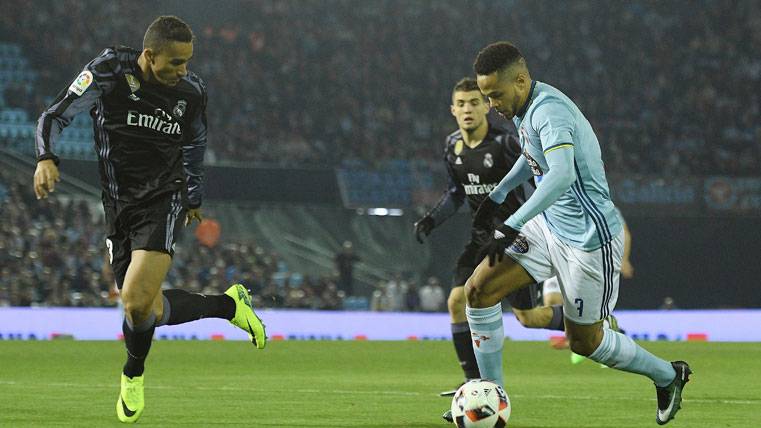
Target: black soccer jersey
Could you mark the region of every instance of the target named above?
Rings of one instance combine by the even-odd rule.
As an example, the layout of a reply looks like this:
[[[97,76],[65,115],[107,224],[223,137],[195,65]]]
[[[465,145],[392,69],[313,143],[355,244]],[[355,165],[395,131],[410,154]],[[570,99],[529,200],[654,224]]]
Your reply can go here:
[[[140,202],[161,194],[177,191],[187,186],[190,207],[199,207],[202,201],[203,173],[202,163],[206,145],[207,125],[205,112],[207,100],[206,85],[198,76],[191,72],[172,87],[144,81],[137,60],[141,52],[125,47],[106,48],[98,57],[91,61],[69,87],[61,92],[39,119],[36,136],[36,151],[38,160],[49,159],[59,162],[53,151],[56,139],[77,113],[88,110],[93,120],[95,142],[104,197],[121,202]]]
[[[445,194],[431,213],[437,225],[453,214],[466,200],[472,214],[512,167],[521,154],[519,143],[510,132],[490,125],[484,140],[472,149],[465,144],[460,129],[447,136],[444,157],[449,177],[449,183]],[[524,190],[519,187],[513,191],[506,201],[500,208],[502,217],[506,218],[511,210],[515,211],[525,200]]]

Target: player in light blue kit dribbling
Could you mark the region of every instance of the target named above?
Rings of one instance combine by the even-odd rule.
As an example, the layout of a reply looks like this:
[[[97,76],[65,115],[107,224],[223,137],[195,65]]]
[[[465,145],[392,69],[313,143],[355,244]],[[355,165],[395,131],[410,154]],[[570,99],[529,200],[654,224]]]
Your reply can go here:
[[[488,232],[482,245],[485,258],[466,283],[467,317],[473,337],[473,345],[482,378],[492,379],[504,386],[502,371],[503,330],[501,300],[505,295],[528,285],[557,276],[563,297],[566,330],[572,351],[609,367],[647,376],[655,383],[658,401],[656,418],[657,424],[666,424],[680,408],[682,391],[692,371],[684,361],[667,362],[646,351],[625,335],[603,327],[602,320],[610,314],[616,304],[624,241],[621,220],[610,197],[599,145],[592,127],[575,104],[555,87],[531,79],[525,60],[517,48],[506,41],[486,46],[479,54],[474,65],[479,88],[498,112],[515,123],[518,130],[523,155],[479,208],[474,219],[474,227]],[[538,178],[536,191],[520,208],[495,230],[492,226],[496,210],[509,191],[533,176]]]

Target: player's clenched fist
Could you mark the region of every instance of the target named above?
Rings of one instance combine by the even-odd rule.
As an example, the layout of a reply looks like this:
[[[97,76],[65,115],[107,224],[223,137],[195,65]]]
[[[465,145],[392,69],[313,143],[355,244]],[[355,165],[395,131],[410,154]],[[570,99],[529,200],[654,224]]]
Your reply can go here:
[[[503,225],[497,227],[488,241],[487,240],[480,250],[479,259],[489,258],[488,259],[489,266],[492,267],[503,260],[506,250],[518,236],[519,232],[509,226],[503,224]]]
[[[48,194],[54,191],[55,187],[55,183],[60,181],[59,171],[56,165],[52,159],[38,161],[34,176],[34,188],[37,199],[47,198]]]

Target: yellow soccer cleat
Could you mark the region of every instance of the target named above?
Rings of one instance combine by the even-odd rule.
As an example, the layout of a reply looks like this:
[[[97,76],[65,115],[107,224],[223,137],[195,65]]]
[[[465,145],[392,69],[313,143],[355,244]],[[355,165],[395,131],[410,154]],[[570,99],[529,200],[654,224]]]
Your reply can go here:
[[[267,339],[266,334],[265,327],[261,320],[254,312],[251,301],[251,297],[247,289],[242,284],[234,284],[224,293],[235,301],[236,306],[235,317],[229,322],[247,332],[252,343],[259,349],[265,348]]]
[[[138,420],[142,413],[144,408],[144,395],[143,376],[138,376],[131,378],[123,374],[121,376],[121,389],[119,398],[116,404],[116,410],[118,419],[122,422],[127,423],[134,423]]]

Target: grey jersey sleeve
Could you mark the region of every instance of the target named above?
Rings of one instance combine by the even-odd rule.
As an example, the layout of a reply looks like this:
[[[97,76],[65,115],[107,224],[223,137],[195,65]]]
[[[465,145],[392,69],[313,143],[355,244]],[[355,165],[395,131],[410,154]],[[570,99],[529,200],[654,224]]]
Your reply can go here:
[[[55,142],[59,137],[64,128],[69,125],[75,116],[81,112],[89,110],[93,107],[96,101],[102,94],[101,90],[95,85],[91,85],[82,95],[78,95],[70,90],[67,90],[65,94],[60,95],[56,100],[48,109],[43,112],[38,121],[35,140],[37,160],[53,159],[58,165],[58,158],[54,153],[53,149]]]
[[[434,220],[434,224],[437,226],[441,224],[456,213],[465,200],[465,192],[463,186],[457,180],[449,162],[445,162],[448,174],[448,185],[446,190],[434,208],[428,213]]]
[[[197,208],[201,206],[203,197],[204,177],[204,173],[203,162],[207,144],[207,120],[206,116],[207,94],[205,85],[199,78],[199,84],[202,95],[202,100],[195,112],[189,127],[189,131],[186,142],[183,146],[183,164],[187,179],[189,206],[192,208]]]
[[[58,163],[58,158],[54,153],[54,145],[65,127],[69,125],[75,116],[81,112],[91,110],[99,98],[113,89],[114,85],[114,74],[106,62],[114,57],[113,50],[107,49],[98,57],[89,63],[68,88],[60,92],[51,106],[46,109],[39,118],[37,126],[35,140],[37,161],[51,159]]]

